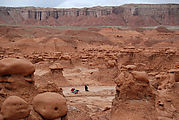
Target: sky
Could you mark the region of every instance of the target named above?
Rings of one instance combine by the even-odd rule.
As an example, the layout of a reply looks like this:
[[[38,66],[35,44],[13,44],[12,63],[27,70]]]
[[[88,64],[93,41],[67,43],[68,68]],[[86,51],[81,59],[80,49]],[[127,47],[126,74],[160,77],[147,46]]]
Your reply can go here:
[[[18,7],[32,6],[36,7],[40,7],[61,8],[80,8],[85,7],[102,6],[118,6],[124,4],[134,3],[141,4],[152,4],[169,3],[175,3],[179,4],[179,0],[0,0],[0,6]]]

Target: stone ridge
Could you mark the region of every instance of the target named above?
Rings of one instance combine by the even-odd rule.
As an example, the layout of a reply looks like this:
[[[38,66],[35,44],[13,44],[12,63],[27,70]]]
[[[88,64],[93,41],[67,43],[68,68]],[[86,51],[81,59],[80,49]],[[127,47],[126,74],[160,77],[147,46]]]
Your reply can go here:
[[[0,24],[22,24],[43,25],[52,25],[75,26],[99,26],[108,25],[115,26],[119,25],[126,26],[143,26],[166,25],[179,25],[179,4],[125,4],[127,5],[117,6],[108,6],[104,7],[98,6],[90,8],[55,8],[50,8],[28,7],[0,7]]]

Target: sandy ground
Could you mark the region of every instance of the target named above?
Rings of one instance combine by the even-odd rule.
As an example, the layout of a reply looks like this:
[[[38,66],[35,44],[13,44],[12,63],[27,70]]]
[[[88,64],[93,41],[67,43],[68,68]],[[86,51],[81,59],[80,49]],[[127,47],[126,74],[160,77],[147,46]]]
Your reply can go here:
[[[78,94],[74,94],[70,91],[72,87],[62,87],[64,95],[66,96],[68,107],[69,111],[76,111],[74,110],[82,111],[84,109],[88,109],[85,111],[88,111],[89,109],[88,116],[89,116],[93,119],[100,119],[96,117],[101,115],[99,113],[106,111],[104,110],[109,110],[106,112],[110,113],[109,109],[110,111],[112,104],[112,100],[116,97],[114,96],[115,92],[115,86],[88,86],[89,88],[89,92],[87,92],[84,90],[84,86],[73,86],[74,88],[79,90],[79,92]],[[83,105],[86,107],[81,107],[81,105]],[[70,118],[69,118],[70,120],[72,119]]]
[[[68,102],[79,103],[86,103],[87,105],[98,106],[99,108],[104,109],[106,107],[111,107],[112,101],[113,97],[114,99],[115,90],[115,86],[88,86],[89,88],[89,92],[87,92],[84,90],[84,86],[74,86],[74,88],[79,90],[79,93],[78,94],[74,94],[70,91],[72,87],[62,87],[64,95],[65,95],[68,101]],[[102,103],[104,104],[101,104]]]

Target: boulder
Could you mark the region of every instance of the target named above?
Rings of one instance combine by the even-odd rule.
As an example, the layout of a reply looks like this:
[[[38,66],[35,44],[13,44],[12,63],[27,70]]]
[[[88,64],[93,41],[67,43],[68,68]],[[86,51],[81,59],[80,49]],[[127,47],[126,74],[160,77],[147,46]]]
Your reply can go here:
[[[35,68],[32,63],[24,59],[9,58],[5,58],[5,59],[0,60],[0,75],[4,75],[11,74],[9,75],[14,74],[21,74],[25,76],[25,75],[29,75],[34,73],[35,72]]]
[[[34,97],[33,102],[32,102],[34,110],[46,119],[54,119],[59,118],[66,115],[67,114],[67,110],[66,99],[61,95],[57,93],[51,92],[45,92],[47,93],[38,94],[38,95]]]
[[[17,96],[11,96],[7,98],[3,103],[1,108],[1,112],[5,120],[15,120],[22,119],[26,117],[30,114],[30,110],[29,106],[26,101],[25,101],[21,98]]]
[[[146,82],[148,83],[149,82],[147,73],[144,71],[133,71],[131,72],[136,80]]]
[[[116,85],[117,83],[116,90],[117,93],[116,93],[119,98],[124,100],[129,99],[147,99],[153,96],[152,90],[151,90],[148,79],[147,78],[147,74],[145,72],[135,71],[130,71],[126,70],[128,71],[122,71],[116,79],[115,81]]]

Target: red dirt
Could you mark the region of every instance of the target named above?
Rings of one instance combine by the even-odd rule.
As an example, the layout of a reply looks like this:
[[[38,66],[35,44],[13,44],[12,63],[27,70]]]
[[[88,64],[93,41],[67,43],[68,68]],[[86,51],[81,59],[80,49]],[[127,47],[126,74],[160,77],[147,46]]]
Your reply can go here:
[[[131,29],[103,28],[72,30],[64,30],[50,27],[10,26],[0,26],[0,59],[9,58],[23,58],[33,63],[35,67],[34,80],[36,84],[30,84],[23,82],[24,76],[22,75],[18,75],[6,76],[16,81],[13,84],[8,82],[0,82],[0,105],[9,96],[18,96],[27,101],[31,105],[33,97],[39,93],[50,92],[55,92],[63,95],[61,87],[64,88],[64,97],[66,95],[68,111],[67,115],[69,120],[85,119],[102,120],[109,120],[110,118],[113,120],[121,119],[126,120],[130,119],[145,120],[161,120],[165,119],[170,120],[175,119],[179,119],[178,97],[178,83],[174,76],[178,78],[177,70],[173,72],[169,71],[171,69],[178,69],[179,61],[179,31],[174,29],[172,33],[166,30],[162,32],[157,29],[141,29],[135,27]],[[87,93],[80,89],[80,93],[76,95],[73,94],[63,87],[69,88],[83,86],[87,83],[90,91]],[[15,90],[6,88],[13,86],[12,85],[22,86],[24,88]],[[36,112],[32,110],[30,115],[31,117],[42,118]],[[112,90],[106,89],[99,91],[96,89],[103,89],[99,86],[112,86]],[[136,65],[135,71],[131,72],[127,65]],[[116,82],[116,78],[120,78],[125,69],[127,72],[120,81]],[[145,70],[147,78],[145,80],[142,76],[144,72],[140,72]],[[117,86],[116,89],[116,94],[113,86]],[[60,65],[58,66],[54,67],[54,65]],[[110,100],[114,98],[113,102]],[[1,79],[4,77],[2,74]]]

